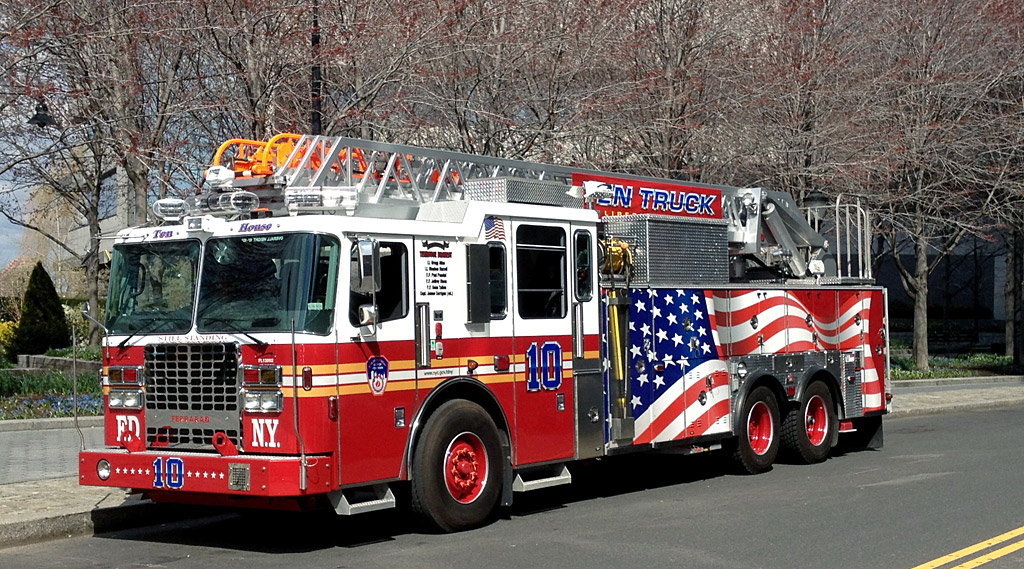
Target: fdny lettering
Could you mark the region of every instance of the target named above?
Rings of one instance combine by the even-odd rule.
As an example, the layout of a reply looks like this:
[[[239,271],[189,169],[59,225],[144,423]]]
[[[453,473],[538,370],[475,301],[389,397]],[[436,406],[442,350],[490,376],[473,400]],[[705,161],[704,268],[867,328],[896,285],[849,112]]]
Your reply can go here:
[[[156,239],[160,239],[173,237],[173,231],[169,230],[162,230],[158,229],[154,231],[152,237]]]
[[[253,437],[252,442],[252,447],[269,448],[278,448],[282,445],[276,438],[276,431],[279,423],[278,419],[252,418],[252,433]]]
[[[132,440],[136,440],[140,438],[141,428],[138,416],[124,415],[115,415],[117,432],[116,441],[121,442],[125,441],[124,437],[126,434],[130,435]]]
[[[272,224],[268,223],[254,224],[256,223],[242,223],[239,229],[239,232],[253,232],[266,231],[272,229]]]

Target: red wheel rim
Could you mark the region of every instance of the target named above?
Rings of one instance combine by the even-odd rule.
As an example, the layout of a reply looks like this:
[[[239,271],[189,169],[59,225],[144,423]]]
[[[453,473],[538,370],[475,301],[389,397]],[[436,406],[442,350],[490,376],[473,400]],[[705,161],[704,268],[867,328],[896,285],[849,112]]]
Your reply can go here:
[[[477,499],[486,485],[487,477],[488,459],[486,450],[480,438],[471,432],[464,432],[454,438],[446,450],[442,466],[444,478],[450,495],[457,501],[464,504],[469,504]]]
[[[748,441],[753,452],[758,455],[763,455],[768,452],[773,440],[774,432],[771,414],[767,405],[762,401],[758,401],[752,407],[748,415],[747,425]]]
[[[827,412],[824,401],[820,396],[815,395],[810,398],[807,404],[805,412],[805,427],[807,435],[812,446],[819,446],[824,442],[829,426]]]

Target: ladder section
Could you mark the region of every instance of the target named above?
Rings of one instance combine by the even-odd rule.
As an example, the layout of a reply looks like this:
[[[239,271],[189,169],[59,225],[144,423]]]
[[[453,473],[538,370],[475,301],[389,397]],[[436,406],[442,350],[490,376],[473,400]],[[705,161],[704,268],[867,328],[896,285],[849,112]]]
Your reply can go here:
[[[402,203],[410,205],[466,199],[464,183],[471,180],[502,178],[557,182],[570,187],[575,169],[547,164],[467,154],[412,146],[381,143],[352,138],[286,134],[277,136],[261,146],[253,141],[232,140],[222,145],[206,178],[214,192],[228,192],[243,189],[255,193],[265,207],[283,206],[291,213],[332,211],[351,215],[362,204]]]

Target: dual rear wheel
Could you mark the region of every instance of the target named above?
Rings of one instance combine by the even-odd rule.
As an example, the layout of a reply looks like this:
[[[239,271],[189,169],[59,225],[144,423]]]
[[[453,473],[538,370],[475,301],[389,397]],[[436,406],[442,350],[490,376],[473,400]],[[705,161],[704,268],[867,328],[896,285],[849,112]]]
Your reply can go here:
[[[743,423],[737,426],[737,437],[733,454],[734,462],[743,470],[751,474],[756,474],[769,470],[776,459],[781,447],[802,462],[813,463],[825,460],[834,441],[838,422],[830,391],[823,382],[815,381],[809,385],[795,407],[781,417],[779,404],[773,392],[766,386],[757,387],[748,394],[744,401],[739,418]]]
[[[808,464],[824,461],[828,456],[830,450],[835,441],[838,425],[838,421],[831,394],[827,386],[822,381],[815,381],[808,386],[798,403],[786,416],[782,425],[782,437],[784,446],[788,453],[798,460]]]

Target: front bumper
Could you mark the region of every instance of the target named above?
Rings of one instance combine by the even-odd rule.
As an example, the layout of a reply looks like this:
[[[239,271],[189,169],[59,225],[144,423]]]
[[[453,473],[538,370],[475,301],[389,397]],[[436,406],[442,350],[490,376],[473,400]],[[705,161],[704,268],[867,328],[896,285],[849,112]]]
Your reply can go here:
[[[325,493],[338,488],[337,471],[331,456],[307,455],[305,467],[298,456],[237,455],[230,456],[193,452],[178,452],[152,451],[130,452],[125,449],[82,450],[79,455],[79,482],[83,485],[117,487],[141,491],[171,491],[238,496],[269,497],[294,497]],[[100,478],[97,467],[103,459],[109,463],[109,476],[104,480]],[[305,489],[302,488],[302,475],[305,470]]]

